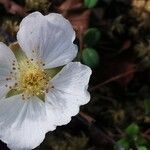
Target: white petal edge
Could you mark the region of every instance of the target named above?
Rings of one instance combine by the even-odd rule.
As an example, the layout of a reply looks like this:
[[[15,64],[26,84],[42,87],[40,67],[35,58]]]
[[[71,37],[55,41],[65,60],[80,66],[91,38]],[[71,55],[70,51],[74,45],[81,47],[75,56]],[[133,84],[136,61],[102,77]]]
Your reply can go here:
[[[57,26],[66,32],[67,32],[67,35],[72,38],[72,43],[75,39],[75,32],[72,27],[71,23],[60,14],[56,13],[51,13],[45,16],[48,21],[56,26]]]
[[[89,80],[91,73],[91,69],[88,67],[78,62],[72,62],[68,64],[52,79],[50,83],[50,84],[55,87],[49,91],[46,95],[45,101],[47,109],[47,114],[52,114],[50,113],[53,112],[56,117],[55,118],[55,125],[63,125],[68,123],[69,122],[70,122],[72,116],[75,116],[79,111],[80,104],[81,105],[83,105],[89,102],[90,98],[90,95],[88,91],[87,91]],[[50,119],[50,115],[49,116]]]
[[[16,96],[13,96],[9,98],[1,100],[0,103],[0,139],[5,142],[10,149],[15,150],[28,150],[32,149],[36,147],[44,140],[45,134],[47,132],[50,130],[53,131],[56,127],[52,124],[53,123],[49,124],[48,123],[46,115],[45,106],[44,102],[43,102],[36,97],[34,97],[28,101],[22,100],[21,94]]]
[[[77,47],[73,42],[73,41],[75,37],[75,33],[73,29],[67,20],[60,15],[55,14],[53,13],[49,15],[45,16],[38,12],[34,12],[29,15],[23,19],[20,25],[20,28],[17,34],[17,36],[18,42],[22,49],[30,59],[41,60],[42,60],[45,65],[45,69],[53,68],[55,67],[62,66],[73,60],[76,57],[77,53]]]
[[[17,73],[18,73],[17,69],[18,63],[17,65],[17,61],[13,53],[10,48],[5,45],[4,43],[0,42],[0,99],[6,96],[6,95],[10,89],[9,88],[9,87],[14,85],[15,81],[15,80],[13,77],[11,80],[7,80],[6,78],[10,78],[12,76],[11,73],[12,72],[14,72],[13,69],[13,65],[12,65],[14,62],[15,61],[16,70],[14,71]]]

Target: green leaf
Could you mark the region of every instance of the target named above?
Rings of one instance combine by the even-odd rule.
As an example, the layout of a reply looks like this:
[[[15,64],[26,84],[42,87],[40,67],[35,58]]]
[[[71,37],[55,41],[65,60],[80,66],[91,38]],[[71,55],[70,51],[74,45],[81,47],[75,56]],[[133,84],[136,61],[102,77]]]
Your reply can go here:
[[[96,7],[96,5],[98,2],[98,0],[84,0],[84,6],[88,8],[93,8],[95,5]]]
[[[143,146],[141,146],[137,148],[139,149],[137,150],[148,150],[147,147]]]
[[[82,55],[82,59],[83,63],[89,66],[90,67],[96,67],[99,63],[99,55],[95,49],[89,48],[85,48],[84,50],[83,48]]]
[[[117,142],[115,146],[115,150],[120,150],[122,148],[126,149],[124,150],[129,150],[130,146],[128,141],[126,140],[128,139],[123,138],[118,141]]]
[[[138,134],[140,130],[138,125],[134,123],[133,123],[126,128],[126,133],[131,136],[133,136]]]
[[[96,28],[92,28],[88,29],[85,33],[84,37],[84,41],[87,45],[91,47],[92,46],[93,46],[98,43],[99,40],[101,35],[100,31]]]
[[[137,137],[136,141],[138,145],[144,145],[148,144],[147,140],[143,137],[141,135],[137,136]]]
[[[144,102],[145,112],[146,114],[150,114],[150,99],[145,99]]]

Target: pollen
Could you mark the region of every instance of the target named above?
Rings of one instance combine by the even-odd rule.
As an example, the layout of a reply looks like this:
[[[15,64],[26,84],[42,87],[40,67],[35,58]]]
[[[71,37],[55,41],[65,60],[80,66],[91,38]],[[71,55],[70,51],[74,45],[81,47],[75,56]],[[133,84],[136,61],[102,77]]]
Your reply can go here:
[[[39,63],[35,63],[29,60],[23,60],[19,65],[20,70],[19,68],[20,75],[18,83],[16,86],[18,86],[18,90],[23,92],[24,94],[23,99],[27,98],[27,99],[31,97],[32,96],[41,96],[45,94],[45,93],[48,89],[48,83],[51,78],[48,75],[43,68],[41,64],[40,66]]]

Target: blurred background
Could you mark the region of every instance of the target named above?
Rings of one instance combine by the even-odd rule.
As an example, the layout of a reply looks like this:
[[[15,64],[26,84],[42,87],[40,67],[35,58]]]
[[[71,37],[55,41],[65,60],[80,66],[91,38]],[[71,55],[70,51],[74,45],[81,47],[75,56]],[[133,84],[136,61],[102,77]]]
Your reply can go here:
[[[53,12],[59,13],[69,20],[73,26],[77,36],[75,42],[78,45],[79,49],[78,55],[75,61],[80,61],[92,68],[93,72],[90,82],[89,89],[91,96],[91,101],[86,105],[81,107],[81,111],[77,116],[73,117],[71,122],[68,125],[59,127],[53,132],[47,133],[46,137],[42,144],[34,150],[150,150],[150,0],[12,0],[0,0],[0,41],[1,41],[8,45],[16,41],[16,34],[19,28],[20,21],[28,14],[35,11],[39,11],[44,15]],[[0,142],[0,150],[8,150],[6,144]]]

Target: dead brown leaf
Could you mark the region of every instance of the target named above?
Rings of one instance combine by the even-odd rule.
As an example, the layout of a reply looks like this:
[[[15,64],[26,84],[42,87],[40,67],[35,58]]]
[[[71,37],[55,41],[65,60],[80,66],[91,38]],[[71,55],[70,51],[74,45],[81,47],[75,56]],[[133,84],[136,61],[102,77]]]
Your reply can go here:
[[[74,28],[77,33],[77,37],[80,38],[87,29],[89,25],[89,19],[91,12],[90,10],[86,10],[83,5],[83,0],[68,0],[64,1],[61,5],[56,8],[56,10],[60,13],[66,18],[70,21]]]

